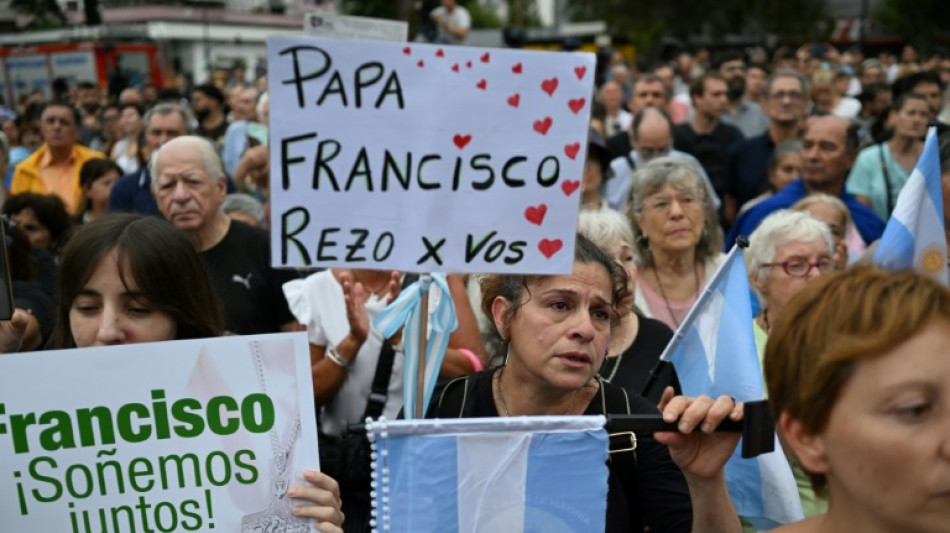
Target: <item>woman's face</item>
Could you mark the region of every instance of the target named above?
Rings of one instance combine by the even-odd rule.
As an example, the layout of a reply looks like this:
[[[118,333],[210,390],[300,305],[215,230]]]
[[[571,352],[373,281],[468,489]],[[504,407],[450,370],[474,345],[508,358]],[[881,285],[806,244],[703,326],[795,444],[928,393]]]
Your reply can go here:
[[[495,300],[492,310],[495,323],[504,338],[509,339],[508,364],[543,387],[568,390],[579,389],[595,376],[603,362],[610,336],[612,307],[612,285],[607,271],[602,264],[575,262],[572,275],[546,276],[530,283],[522,296],[522,303],[509,324],[505,326],[505,315],[510,303],[501,296]]]
[[[781,265],[775,265],[768,268],[766,276],[762,279],[754,279],[753,284],[766,301],[765,308],[769,310],[769,320],[774,323],[776,316],[792,297],[803,289],[808,281],[822,274],[817,267],[813,267],[802,277],[789,275]],[[798,260],[814,264],[822,260],[833,260],[833,251],[829,250],[826,243],[822,238],[814,241],[796,241],[780,242],[776,244],[776,253],[772,263],[779,263]]]
[[[133,279],[127,275],[128,288],[122,284],[118,267],[118,255],[114,249],[103,257],[90,278],[72,303],[69,313],[70,330],[77,347],[99,346],[162,341],[175,339],[177,331],[176,323],[170,315],[158,309],[140,293]]]
[[[676,188],[667,183],[658,191],[644,198],[641,212],[636,219],[644,236],[648,239],[651,249],[669,252],[683,252],[694,249],[701,237],[704,227],[704,218],[702,190],[698,188]]]
[[[930,112],[928,103],[922,100],[914,99],[908,99],[904,104],[903,108],[896,113],[895,132],[897,135],[921,139],[925,136],[929,118]]]
[[[800,152],[792,152],[783,156],[777,163],[770,173],[769,179],[775,191],[779,191],[792,182],[796,180],[800,176],[802,167],[802,160]]]
[[[88,185],[84,189],[84,193],[94,208],[100,208],[104,209],[108,207],[108,202],[112,187],[120,176],[116,171],[110,171],[105,174]]]
[[[635,282],[638,269],[635,261],[634,250],[632,244],[624,240],[618,240],[605,248],[609,255],[623,267],[627,274],[627,294],[621,303],[623,307],[632,309],[635,289]]]
[[[950,520],[950,322],[944,320],[933,323],[897,347],[879,356],[860,360],[832,409],[827,427],[816,439],[820,461],[810,467],[827,476],[834,505],[851,508],[882,525],[882,531],[946,531]]]
[[[32,208],[26,207],[11,215],[11,219],[28,235],[32,247],[47,249],[52,245],[52,238],[49,229],[37,219]]]
[[[140,133],[142,126],[142,117],[134,107],[126,107],[121,112],[119,119],[119,124],[124,135],[129,136],[136,136]]]

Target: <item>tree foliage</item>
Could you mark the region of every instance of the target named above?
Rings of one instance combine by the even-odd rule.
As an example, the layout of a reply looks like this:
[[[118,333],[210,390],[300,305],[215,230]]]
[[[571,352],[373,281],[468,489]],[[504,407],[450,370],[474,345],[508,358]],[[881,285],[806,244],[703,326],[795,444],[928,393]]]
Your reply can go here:
[[[67,21],[66,17],[56,0],[10,0],[9,7],[15,12],[22,15],[32,16],[33,20],[30,22],[29,26],[36,29],[50,28],[65,25]]]
[[[946,0],[884,0],[875,14],[877,18],[889,28],[900,35],[910,43],[915,45],[924,54],[932,53],[936,44],[950,40],[950,6]]]
[[[669,0],[665,1],[645,0],[568,0],[571,20],[605,20],[612,34],[625,37],[642,48],[650,48],[665,37],[672,37],[684,42],[691,42],[702,36],[716,40],[727,34],[742,35],[755,39],[764,39],[766,35],[778,35],[781,40],[797,42],[823,38],[820,21],[827,20],[825,0],[799,0],[792,2],[757,0]],[[831,25],[824,23],[825,32]]]

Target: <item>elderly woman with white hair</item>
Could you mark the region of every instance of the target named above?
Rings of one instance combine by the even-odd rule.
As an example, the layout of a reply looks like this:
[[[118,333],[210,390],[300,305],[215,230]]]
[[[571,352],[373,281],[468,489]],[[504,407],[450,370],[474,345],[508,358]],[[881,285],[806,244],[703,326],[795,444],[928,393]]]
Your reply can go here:
[[[639,395],[650,373],[672,336],[672,330],[660,321],[644,316],[633,304],[633,293],[637,272],[633,248],[633,233],[629,221],[618,212],[609,209],[597,211],[581,211],[577,231],[588,238],[621,265],[627,273],[627,295],[621,303],[626,309],[634,311],[624,315],[612,330],[606,358],[599,372],[604,380],[624,388],[631,394]],[[672,386],[677,395],[682,393],[673,365],[666,365],[647,399],[657,405],[666,386]]]
[[[790,299],[801,291],[812,278],[835,272],[837,265],[835,258],[835,240],[828,225],[803,211],[780,210],[767,217],[750,236],[750,244],[744,255],[750,283],[756,292],[763,309],[755,318],[753,327],[759,359],[761,366],[765,353],[765,347],[771,327],[777,322]],[[791,461],[804,511],[807,518],[827,511],[827,501],[816,497],[807,476],[795,462]]]
[[[750,236],[750,244],[744,255],[751,286],[756,291],[763,309],[755,319],[756,341],[759,348],[764,347],[768,332],[778,318],[789,299],[800,291],[811,278],[836,271],[835,252],[835,240],[828,225],[804,211],[780,210],[768,216]]]
[[[695,167],[688,161],[678,157],[663,157],[652,160],[634,174],[627,214],[634,232],[634,249],[641,272],[636,284],[635,304],[647,317],[656,318],[674,330],[678,328],[713,274],[724,258],[716,208],[712,199],[712,193]]]

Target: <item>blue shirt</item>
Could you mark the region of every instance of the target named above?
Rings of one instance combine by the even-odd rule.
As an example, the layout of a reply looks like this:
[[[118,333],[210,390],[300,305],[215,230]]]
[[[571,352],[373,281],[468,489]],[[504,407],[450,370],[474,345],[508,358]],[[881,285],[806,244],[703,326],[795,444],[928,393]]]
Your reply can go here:
[[[730,148],[723,177],[723,190],[724,194],[735,198],[737,209],[766,190],[768,186],[767,173],[769,161],[776,145],[767,132],[761,135],[736,142]]]
[[[730,231],[725,247],[727,251],[732,247],[738,235],[749,236],[767,216],[775,211],[788,208],[809,194],[805,187],[803,179],[799,178],[772,196],[764,200],[751,209],[740,215]],[[885,223],[868,207],[860,203],[851,195],[843,191],[840,197],[850,211],[851,217],[857,229],[865,243],[869,244],[880,238],[884,231]]]
[[[162,216],[151,191],[151,179],[147,166],[133,173],[123,176],[115,182],[110,193],[109,212],[126,212]],[[231,179],[227,177],[227,193],[237,192]]]
[[[161,216],[160,212],[151,192],[151,181],[147,166],[135,172],[123,176],[115,182],[110,193],[109,202],[109,212],[128,212]]]

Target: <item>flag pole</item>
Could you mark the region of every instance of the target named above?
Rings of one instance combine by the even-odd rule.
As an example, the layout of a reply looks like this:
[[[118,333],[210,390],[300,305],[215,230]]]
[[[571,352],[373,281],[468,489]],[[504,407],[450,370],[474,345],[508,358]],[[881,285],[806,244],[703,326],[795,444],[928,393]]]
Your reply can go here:
[[[749,247],[749,241],[747,237],[741,235],[736,238],[736,242],[726,257],[705,287],[703,291],[687,314],[683,321],[674,333],[673,337],[664,350],[657,362],[652,369],[641,391],[641,396],[646,397],[650,394],[660,375],[670,364],[669,360],[682,341],[685,331],[691,326],[696,314],[713,292],[710,288],[725,274],[728,266],[741,249]]]
[[[426,406],[423,405],[425,394],[426,361],[427,345],[428,314],[428,307],[429,301],[428,294],[431,282],[431,275],[427,273],[420,276],[420,287],[421,291],[420,308],[421,313],[419,331],[418,362],[416,376],[416,386],[414,418],[418,419],[423,419]]]

